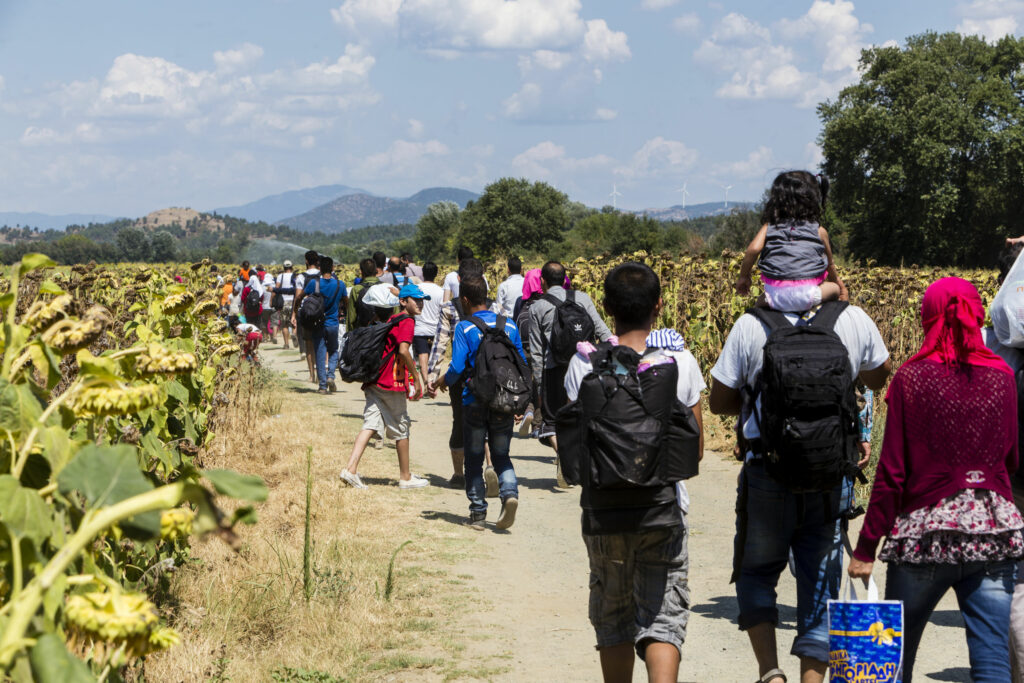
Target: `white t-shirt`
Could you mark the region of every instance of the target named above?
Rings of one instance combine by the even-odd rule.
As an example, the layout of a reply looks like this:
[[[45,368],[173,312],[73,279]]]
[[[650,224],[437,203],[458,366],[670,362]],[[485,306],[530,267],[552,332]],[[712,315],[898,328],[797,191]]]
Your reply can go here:
[[[710,373],[715,380],[732,389],[756,386],[763,364],[763,347],[767,340],[767,329],[761,321],[749,314],[744,314],[735,323],[726,340],[718,360]],[[877,369],[888,360],[889,354],[876,325],[863,310],[855,306],[848,306],[837,319],[834,330],[848,351],[851,368],[855,380],[861,371]],[[760,433],[754,415],[744,415],[743,433],[747,439],[760,438]],[[787,318],[794,324],[806,324],[806,320],[795,313],[786,313]],[[755,408],[760,416],[760,397],[757,397]]]
[[[982,330],[982,334],[985,345],[992,351],[1001,357],[1010,367],[1015,373],[1024,367],[1024,348],[1010,347],[1002,345],[995,333],[994,329],[989,327]]]
[[[262,297],[265,292],[263,285],[255,271],[253,271],[249,278],[248,285],[249,288],[257,291]]]
[[[496,303],[499,307],[500,313],[509,318],[513,315],[516,302],[522,295],[524,277],[520,274],[513,274],[499,285],[496,299]]]
[[[260,332],[260,329],[256,325],[246,322],[244,323],[239,323],[236,328],[236,334],[246,335],[251,332]]]
[[[432,282],[425,282],[419,285],[425,294],[432,297],[428,300],[424,300],[421,313],[415,319],[414,335],[434,337],[437,331],[441,307],[443,303],[443,288]]]
[[[295,286],[296,275],[291,272],[284,272],[277,275],[276,280],[276,286],[280,288],[285,289]],[[294,299],[294,294],[286,294],[282,294],[285,305],[287,306],[292,304]]]
[[[706,389],[706,384],[700,371],[699,365],[690,351],[686,350],[677,351],[663,350],[662,352],[674,359],[678,367],[677,398],[685,405],[691,408],[699,403],[701,392]],[[567,369],[564,384],[569,400],[575,402],[583,378],[593,369],[588,357],[577,353],[571,360]],[[680,481],[676,486],[677,503],[684,514],[688,513],[690,499],[684,482]]]
[[[446,275],[443,284],[443,288],[444,292],[451,292],[451,299],[456,299],[459,295],[459,277],[457,272],[453,271]],[[489,292],[489,284],[485,276],[484,277],[485,285]]]
[[[262,305],[264,310],[271,309],[272,293],[274,286],[274,277],[269,272],[265,272],[262,283],[263,287],[263,294]]]

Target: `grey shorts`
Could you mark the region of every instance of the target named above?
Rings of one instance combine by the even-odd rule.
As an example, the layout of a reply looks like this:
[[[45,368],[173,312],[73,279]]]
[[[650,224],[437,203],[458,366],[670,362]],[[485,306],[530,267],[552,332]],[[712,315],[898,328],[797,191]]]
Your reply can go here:
[[[286,302],[278,314],[279,322],[275,329],[279,328],[282,329],[289,329],[292,327],[291,320],[293,310],[293,306],[291,302]]]
[[[632,642],[642,660],[647,641],[670,643],[680,649],[685,639],[690,603],[688,583],[688,533],[685,525],[631,534],[583,535],[590,561],[590,587],[589,616],[596,633],[598,649]]]
[[[381,436],[396,441],[409,438],[410,419],[406,407],[406,396],[404,392],[385,391],[376,386],[372,386],[364,390],[366,401],[364,408],[364,421],[362,429],[375,431]]]

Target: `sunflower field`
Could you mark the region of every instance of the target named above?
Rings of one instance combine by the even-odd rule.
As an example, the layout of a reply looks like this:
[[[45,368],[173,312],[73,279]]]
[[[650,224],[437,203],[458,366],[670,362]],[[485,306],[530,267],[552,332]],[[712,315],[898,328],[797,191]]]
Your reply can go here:
[[[187,558],[189,536],[212,532],[235,544],[234,524],[254,521],[252,507],[234,503],[230,515],[217,506],[218,497],[254,501],[265,500],[268,491],[260,479],[225,470],[201,470],[200,449],[213,438],[211,426],[238,371],[230,361],[239,346],[217,314],[208,262],[174,267],[82,266],[58,270],[46,256],[30,253],[0,281],[0,667],[12,680],[64,681],[119,680],[122,672],[147,654],[175,646],[179,635],[165,624],[156,605],[168,571]]]

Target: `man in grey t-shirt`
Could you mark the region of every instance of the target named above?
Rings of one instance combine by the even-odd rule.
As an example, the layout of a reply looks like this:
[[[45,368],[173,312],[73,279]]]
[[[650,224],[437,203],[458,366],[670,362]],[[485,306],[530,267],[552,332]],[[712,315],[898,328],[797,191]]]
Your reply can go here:
[[[775,587],[791,551],[797,584],[797,634],[791,653],[801,659],[802,682],[823,682],[829,659],[827,600],[837,598],[842,569],[840,521],[826,505],[827,495],[793,493],[766,474],[760,453],[746,452],[740,482],[734,576],[739,607],[739,628],[746,630],[759,665],[759,673],[767,683],[783,681],[775,648],[775,630],[778,619]],[[736,321],[711,372],[713,383],[708,405],[713,414],[740,415],[742,432],[748,442],[759,438],[760,399],[756,397],[752,406],[743,404],[743,390],[755,388],[762,369],[763,349],[769,333],[765,325],[751,314],[745,314]],[[848,351],[851,370],[869,389],[878,390],[886,383],[891,367],[888,352],[874,322],[859,308],[851,305],[841,312],[833,329]],[[813,318],[813,312],[785,314],[791,324],[803,325]],[[847,508],[851,488],[848,484],[833,492]]]

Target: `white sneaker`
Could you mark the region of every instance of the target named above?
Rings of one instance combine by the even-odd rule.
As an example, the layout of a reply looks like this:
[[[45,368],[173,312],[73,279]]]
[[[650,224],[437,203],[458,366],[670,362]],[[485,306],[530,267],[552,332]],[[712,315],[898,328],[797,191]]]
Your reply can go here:
[[[525,437],[531,433],[534,420],[534,414],[532,411],[528,411],[524,416],[519,428],[519,434],[521,437]]]
[[[409,489],[426,487],[430,485],[428,480],[412,473],[409,480],[402,480],[400,479],[398,484],[400,489]]]
[[[346,468],[340,472],[339,476],[341,480],[356,489],[367,489],[368,487],[361,480],[358,474],[349,472]]]

